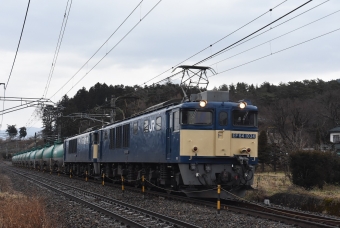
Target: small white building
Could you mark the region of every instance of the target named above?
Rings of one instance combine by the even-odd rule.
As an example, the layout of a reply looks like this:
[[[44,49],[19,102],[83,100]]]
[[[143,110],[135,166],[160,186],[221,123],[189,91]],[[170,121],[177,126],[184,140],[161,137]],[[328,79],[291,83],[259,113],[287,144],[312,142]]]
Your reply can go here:
[[[329,131],[330,133],[330,142],[332,142],[334,144],[336,153],[340,156],[340,126],[335,128],[334,128]]]

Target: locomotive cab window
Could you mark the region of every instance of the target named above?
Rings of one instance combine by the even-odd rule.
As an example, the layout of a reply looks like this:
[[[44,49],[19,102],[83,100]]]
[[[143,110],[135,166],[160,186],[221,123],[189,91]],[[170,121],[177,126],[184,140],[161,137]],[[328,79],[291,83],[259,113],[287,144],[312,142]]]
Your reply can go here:
[[[181,124],[192,125],[211,125],[212,123],[212,119],[213,113],[211,110],[207,110],[189,109],[182,109],[181,114]]]
[[[257,112],[242,110],[234,110],[232,113],[233,125],[236,126],[244,126],[253,127],[257,127],[258,123],[257,118]]]

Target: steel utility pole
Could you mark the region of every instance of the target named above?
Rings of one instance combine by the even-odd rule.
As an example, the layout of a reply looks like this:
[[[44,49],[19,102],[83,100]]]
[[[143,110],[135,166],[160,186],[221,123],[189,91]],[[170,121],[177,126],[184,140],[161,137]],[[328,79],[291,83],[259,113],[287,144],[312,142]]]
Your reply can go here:
[[[118,107],[116,107],[116,102],[117,100],[122,98],[127,99],[140,99],[139,97],[133,96],[120,96],[116,98],[115,99],[115,95],[111,95],[110,106],[111,111],[110,112],[110,123],[114,123],[116,115],[116,109],[119,109],[119,112],[120,110],[123,116],[123,119],[125,119],[125,114],[123,110]]]
[[[5,89],[6,91],[5,83],[0,83],[0,87],[2,84],[4,87],[4,98],[5,96]],[[2,127],[2,122],[0,125],[0,130]],[[3,110],[4,108],[4,102],[3,104]],[[2,113],[2,117],[3,119],[3,115]]]
[[[114,123],[116,114],[116,107],[115,103],[118,98],[115,98],[115,95],[111,95],[111,99],[110,103],[112,110],[111,108],[110,115],[110,123]]]

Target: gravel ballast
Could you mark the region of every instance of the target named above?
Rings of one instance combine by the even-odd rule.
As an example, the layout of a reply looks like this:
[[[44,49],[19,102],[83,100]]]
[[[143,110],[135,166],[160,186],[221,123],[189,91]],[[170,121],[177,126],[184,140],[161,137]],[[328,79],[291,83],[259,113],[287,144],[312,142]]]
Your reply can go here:
[[[153,211],[202,227],[292,227],[292,226],[241,214],[237,214],[223,209],[218,216],[215,209],[206,207],[164,198],[148,195],[143,199],[141,194],[129,191],[125,191],[123,198],[120,189],[107,186],[103,187],[99,181],[97,186],[95,183],[81,181],[34,171],[30,171],[36,174],[69,184],[82,189],[112,198]],[[120,224],[112,219],[102,215],[98,212],[94,211],[42,187],[37,185],[10,171],[3,169],[7,166],[1,163],[0,168],[1,175],[7,175],[12,180],[12,187],[14,191],[20,192],[28,196],[37,195],[45,198],[46,208],[47,212],[58,221],[55,227],[120,227]]]

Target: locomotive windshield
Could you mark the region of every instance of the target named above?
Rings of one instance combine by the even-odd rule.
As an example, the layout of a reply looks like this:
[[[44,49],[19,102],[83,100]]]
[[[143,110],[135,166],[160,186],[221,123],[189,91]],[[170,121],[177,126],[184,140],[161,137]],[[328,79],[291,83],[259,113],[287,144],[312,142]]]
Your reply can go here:
[[[188,109],[183,109],[181,113],[181,124],[194,125],[211,125],[212,123],[212,117],[213,115],[211,110],[206,110]]]
[[[257,118],[257,112],[252,111],[240,110],[235,110],[232,112],[233,124],[235,126],[242,126],[253,127],[257,127],[258,123]]]

